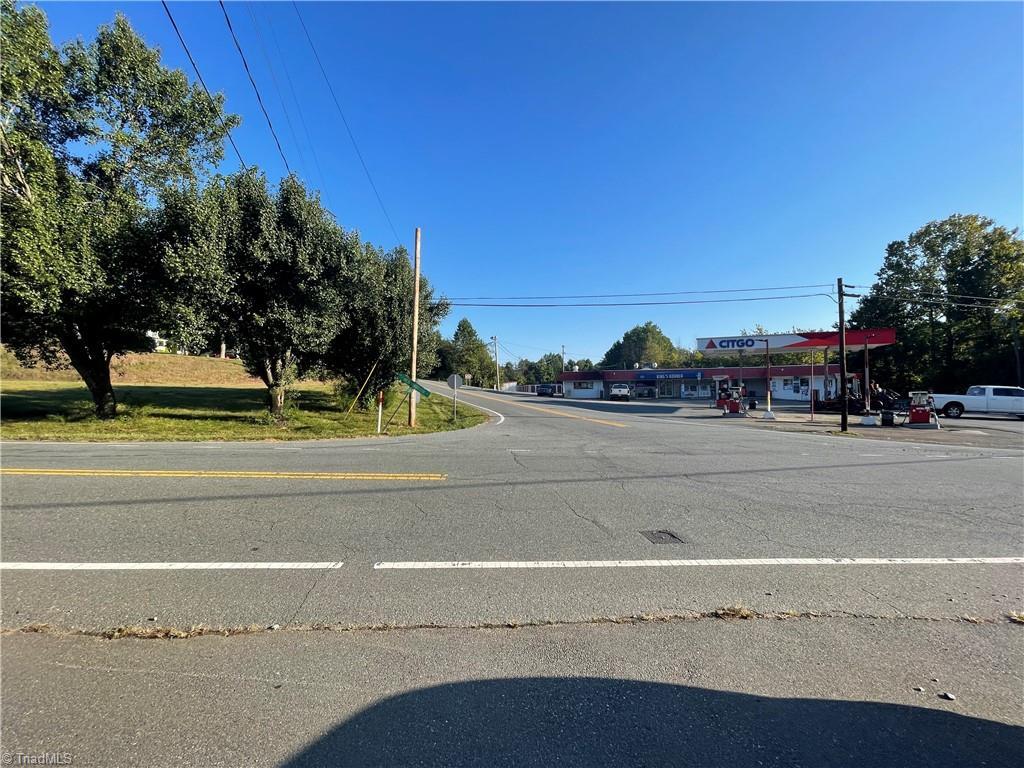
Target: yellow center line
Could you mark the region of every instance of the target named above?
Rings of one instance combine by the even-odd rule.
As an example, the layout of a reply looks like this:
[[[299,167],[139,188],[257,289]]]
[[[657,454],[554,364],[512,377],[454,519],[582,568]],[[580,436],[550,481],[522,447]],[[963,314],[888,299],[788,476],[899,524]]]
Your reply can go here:
[[[303,472],[188,470],[132,470],[110,469],[57,469],[11,468],[0,468],[0,474],[38,476],[109,477],[194,478],[244,478],[267,479],[371,481],[447,481],[447,475],[438,473],[389,473],[367,472]]]
[[[595,418],[564,412],[560,412],[555,409],[537,406],[519,402],[515,400],[486,395],[476,392],[472,392],[463,394],[513,405],[520,407],[539,411],[543,413],[591,422],[613,427],[628,428],[627,424],[619,422]]]

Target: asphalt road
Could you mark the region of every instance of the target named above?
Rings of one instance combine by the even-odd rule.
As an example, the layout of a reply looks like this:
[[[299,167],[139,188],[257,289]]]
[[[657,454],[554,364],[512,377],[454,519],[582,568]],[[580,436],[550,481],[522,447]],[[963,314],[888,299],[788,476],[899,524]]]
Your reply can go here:
[[[987,449],[788,433],[637,403],[583,403],[466,391],[466,399],[501,414],[472,430],[419,437],[279,444],[4,444],[2,487],[2,738],[5,752],[70,752],[76,765],[818,765],[1013,765],[1021,741],[1022,628],[1007,617],[1024,609],[1023,556],[1024,445],[1011,439]],[[198,626],[253,630],[237,636],[170,640],[98,639],[120,626],[174,632]],[[731,605],[752,619],[721,619],[715,614]],[[672,532],[657,544],[641,532]]]

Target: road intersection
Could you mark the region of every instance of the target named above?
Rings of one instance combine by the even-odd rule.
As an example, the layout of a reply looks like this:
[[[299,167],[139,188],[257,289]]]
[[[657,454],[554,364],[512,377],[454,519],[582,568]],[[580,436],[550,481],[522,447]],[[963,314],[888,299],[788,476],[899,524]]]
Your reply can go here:
[[[330,751],[396,737],[381,720],[345,737],[364,714],[440,685],[417,706],[455,706],[445,687],[492,679],[522,682],[507,695],[541,697],[534,721],[516,720],[544,735],[564,693],[544,680],[615,679],[719,692],[723,702],[690,710],[671,696],[666,711],[705,725],[754,699],[907,708],[905,719],[886,713],[886,729],[914,739],[918,752],[894,754],[893,764],[958,757],[986,729],[996,729],[985,764],[1005,764],[996,746],[1019,736],[1024,629],[1011,620],[1023,610],[1024,534],[1021,523],[1024,445],[974,448],[796,434],[686,416],[639,404],[573,403],[467,390],[459,396],[496,414],[489,423],[469,430],[403,438],[272,444],[4,444],[2,557],[4,745],[27,749],[55,741],[76,754],[80,765],[318,765]],[[394,764],[494,764],[546,764],[539,760],[448,749],[484,727],[445,737],[430,716],[420,722],[405,708],[403,725],[425,757],[417,763],[399,749]],[[871,764],[872,719],[856,716],[840,754],[777,764]],[[610,746],[633,740],[644,726],[624,711],[621,734],[587,715],[576,726],[601,729]],[[104,700],[115,689],[127,721],[57,702],[67,692],[78,702]],[[781,732],[764,735],[748,756],[788,755]],[[243,716],[243,691],[276,697],[281,684],[285,710],[250,701],[255,720]],[[578,745],[562,754],[564,764],[603,764],[594,749]],[[176,640],[101,640],[108,635],[211,634],[228,635]],[[259,735],[261,717],[279,718],[283,729],[272,743]],[[650,692],[627,688],[595,692],[619,702]],[[185,702],[177,711],[153,703],[159,689]],[[125,727],[150,734],[121,753]],[[692,743],[704,755],[715,735],[693,732]],[[226,708],[211,710],[203,697],[226,696]],[[737,715],[737,739],[754,739]]]

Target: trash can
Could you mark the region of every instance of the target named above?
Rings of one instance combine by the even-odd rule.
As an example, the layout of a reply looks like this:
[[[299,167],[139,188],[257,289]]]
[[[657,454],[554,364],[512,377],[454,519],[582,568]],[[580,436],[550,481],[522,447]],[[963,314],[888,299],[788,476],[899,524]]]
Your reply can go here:
[[[748,410],[756,410],[758,406],[758,402],[756,398],[752,396],[748,401]]]
[[[895,412],[890,410],[883,410],[881,413],[881,426],[886,427],[891,427],[895,426]]]

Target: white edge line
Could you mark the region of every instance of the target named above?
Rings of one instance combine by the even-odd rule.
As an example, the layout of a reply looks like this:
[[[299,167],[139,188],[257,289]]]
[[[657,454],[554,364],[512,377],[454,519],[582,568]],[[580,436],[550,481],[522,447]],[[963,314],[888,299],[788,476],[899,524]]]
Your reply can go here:
[[[474,401],[472,402],[472,406],[496,415],[500,419],[496,422],[495,426],[502,424],[505,420],[505,416],[494,410],[485,406],[481,405]],[[451,400],[452,396],[443,392],[438,392],[434,393]],[[471,392],[466,396],[472,396]]]
[[[0,562],[0,570],[45,570],[49,571],[64,570],[290,570],[320,570],[341,568],[343,563],[339,561],[324,561],[320,562]]]
[[[679,559],[651,560],[599,560],[501,561],[382,561],[374,564],[374,570],[435,569],[498,569],[638,567],[799,566],[932,565],[999,564],[1024,564],[1024,557],[897,558],[768,558],[683,560]]]

